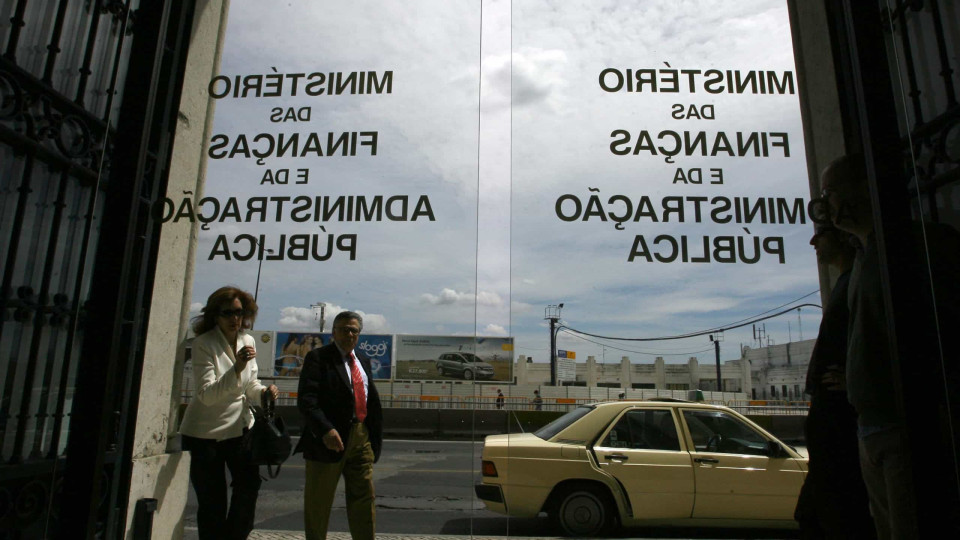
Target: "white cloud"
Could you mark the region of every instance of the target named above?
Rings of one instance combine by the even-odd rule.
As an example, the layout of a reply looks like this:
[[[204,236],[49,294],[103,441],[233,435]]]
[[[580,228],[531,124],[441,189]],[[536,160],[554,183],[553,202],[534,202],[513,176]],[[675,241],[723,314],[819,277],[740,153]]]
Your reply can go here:
[[[558,112],[562,110],[564,101],[563,90],[567,84],[562,73],[564,65],[568,62],[566,52],[559,50],[547,50],[534,47],[530,47],[514,52],[512,59],[513,63],[512,72],[512,102],[514,107],[523,107],[541,103],[546,105],[550,111]]]
[[[482,335],[487,336],[507,336],[508,334],[507,330],[503,326],[496,324],[491,323],[486,326],[481,333]]]
[[[281,307],[277,330],[285,331],[320,331],[319,310],[295,306]],[[363,319],[363,333],[382,333],[389,332],[389,325],[385,316],[381,314],[367,313],[354,309]],[[337,314],[346,310],[339,306],[327,304],[324,315],[325,320],[324,331],[329,332],[332,328],[333,321]]]
[[[426,293],[422,294],[421,298],[423,302],[433,305],[472,305],[475,303],[481,306],[499,306],[503,304],[502,298],[497,293],[486,291],[481,291],[476,294],[468,291],[460,292],[450,288],[445,288],[437,295]]]
[[[319,322],[316,318],[316,314],[312,308],[294,307],[285,307],[280,310],[280,317],[278,321],[278,330],[284,331],[303,330],[308,330],[319,331]]]
[[[378,314],[364,313],[357,311],[363,318],[363,331],[368,334],[385,333],[389,333],[390,331],[389,325],[384,315]]]
[[[515,314],[521,314],[529,312],[533,307],[531,304],[519,301],[511,301],[511,311]]]

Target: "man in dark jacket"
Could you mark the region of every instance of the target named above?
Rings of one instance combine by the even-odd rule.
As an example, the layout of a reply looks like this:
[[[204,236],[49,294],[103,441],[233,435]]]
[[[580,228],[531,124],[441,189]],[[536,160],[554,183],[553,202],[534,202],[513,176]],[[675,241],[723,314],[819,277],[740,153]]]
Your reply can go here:
[[[811,405],[805,425],[805,436],[809,457],[809,470],[802,488],[795,514],[803,539],[867,539],[876,538],[865,486],[861,476],[857,434],[857,414],[847,399],[845,379],[849,311],[847,307],[848,282],[855,254],[850,235],[828,224],[820,224],[809,242],[815,249],[820,263],[834,268],[840,272],[824,308],[818,337],[810,358],[806,382],[806,393],[810,395]]]
[[[298,407],[304,419],[304,430],[294,453],[303,451],[306,464],[304,499],[305,534],[308,540],[325,539],[335,492],[341,474],[344,478],[349,527],[353,538],[374,540],[375,534],[375,499],[373,481],[373,464],[379,459],[382,443],[382,410],[378,394],[372,379],[369,359],[354,353],[362,326],[362,317],[355,312],[345,311],[336,315],[333,326],[333,343],[309,352],[304,360],[298,388]]]

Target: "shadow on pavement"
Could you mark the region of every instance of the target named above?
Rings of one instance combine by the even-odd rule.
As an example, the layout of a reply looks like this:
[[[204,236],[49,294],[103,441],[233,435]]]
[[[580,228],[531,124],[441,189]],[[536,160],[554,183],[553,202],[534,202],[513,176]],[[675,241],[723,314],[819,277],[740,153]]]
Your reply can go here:
[[[501,536],[532,537],[561,537],[563,533],[547,518],[472,518],[449,519],[438,534],[449,535]],[[610,538],[661,538],[694,539],[765,539],[774,540],[799,538],[799,531],[778,529],[734,529],[645,527],[639,528],[618,529]]]

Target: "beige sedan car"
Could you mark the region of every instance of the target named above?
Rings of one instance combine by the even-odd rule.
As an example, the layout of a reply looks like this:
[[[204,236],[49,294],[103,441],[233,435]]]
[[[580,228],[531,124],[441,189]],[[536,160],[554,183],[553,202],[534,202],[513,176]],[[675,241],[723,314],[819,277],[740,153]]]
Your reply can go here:
[[[546,511],[569,536],[605,535],[617,526],[771,527],[796,528],[793,513],[807,469],[807,459],[746,418],[727,407],[662,399],[645,401],[618,401],[579,407],[534,433],[487,436],[482,450],[482,483],[476,486],[476,493],[489,510],[515,517],[533,517]]]

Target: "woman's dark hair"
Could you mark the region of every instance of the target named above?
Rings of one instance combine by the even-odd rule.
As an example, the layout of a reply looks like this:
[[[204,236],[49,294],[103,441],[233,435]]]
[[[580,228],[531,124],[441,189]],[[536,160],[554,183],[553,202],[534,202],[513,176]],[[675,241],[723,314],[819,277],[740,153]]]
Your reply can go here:
[[[194,334],[198,336],[216,327],[216,320],[223,305],[232,303],[234,299],[239,299],[244,310],[242,329],[248,329],[253,326],[258,310],[256,302],[251,294],[233,286],[226,286],[218,289],[208,297],[206,304],[202,309],[200,314],[192,319],[191,323]]]

